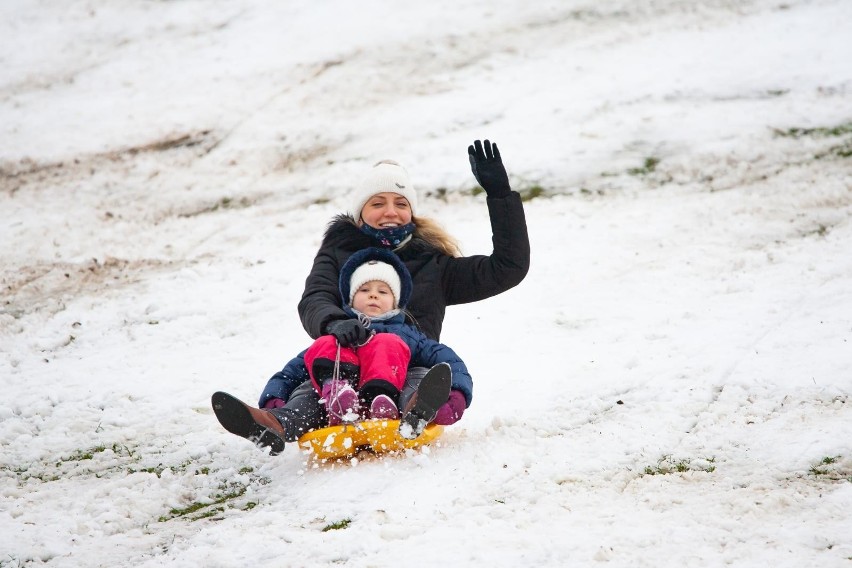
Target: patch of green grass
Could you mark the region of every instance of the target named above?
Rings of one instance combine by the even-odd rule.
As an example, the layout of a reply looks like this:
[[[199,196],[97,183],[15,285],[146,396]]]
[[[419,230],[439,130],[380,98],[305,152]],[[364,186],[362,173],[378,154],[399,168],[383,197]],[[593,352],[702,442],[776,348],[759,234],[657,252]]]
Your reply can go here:
[[[795,139],[808,138],[821,139],[849,137],[852,133],[852,121],[850,121],[833,126],[817,127],[810,128],[794,127],[783,129],[773,129],[775,136]],[[848,158],[852,157],[852,138],[847,138],[846,140],[814,155],[816,160],[836,157],[839,158]]]
[[[227,508],[237,508],[234,501],[245,495],[250,485],[255,484],[263,485],[270,482],[269,478],[252,475],[248,481],[232,481],[221,483],[214,494],[208,500],[198,500],[184,507],[170,509],[168,514],[159,517],[159,522],[164,522],[178,518],[182,518],[193,521],[209,518],[224,512]],[[258,503],[250,500],[239,508],[245,512],[256,507]],[[253,467],[244,467],[240,469],[240,474],[247,474],[255,472]],[[203,468],[195,471],[196,475],[208,475],[208,468]]]
[[[783,96],[789,93],[789,89],[771,89],[766,91],[767,95],[774,97],[778,97]]]
[[[202,502],[198,501],[182,508],[174,508],[170,510],[168,515],[161,516],[158,521],[163,522],[180,517],[188,517],[193,521],[209,517],[220,512],[224,512],[224,507],[216,507],[243,496],[247,490],[247,486],[240,483],[230,483],[219,487],[220,492],[215,494],[212,501],[208,502]],[[203,511],[200,515],[194,515],[200,511]]]
[[[117,443],[113,443],[109,448],[104,445],[100,445],[90,448],[82,450],[77,450],[69,456],[65,457],[61,457],[59,462],[56,462],[56,467],[60,467],[64,463],[78,461],[90,460],[94,459],[95,455],[104,452],[110,448],[115,455],[120,455],[125,454],[130,457],[134,457],[132,453],[126,446]]]
[[[333,530],[339,530],[346,529],[352,523],[352,519],[346,518],[332,523],[331,523],[322,528],[322,532],[327,532]]]
[[[844,136],[848,134],[852,134],[852,122],[848,122],[842,124],[830,127],[822,127],[806,128],[794,127],[786,129],[774,129],[774,132],[781,137],[787,137],[796,139],[804,137],[823,138]]]
[[[526,202],[544,196],[545,192],[544,188],[538,185],[534,185],[528,188],[522,189],[519,192],[521,196],[522,201]]]
[[[136,469],[132,468],[128,468],[128,472],[129,474],[140,472],[154,474],[159,478],[161,477],[163,471],[168,468],[162,464],[157,464],[159,465],[151,467]]]
[[[59,462],[56,463],[56,467],[60,467],[63,463],[67,462],[89,460],[93,459],[95,454],[103,452],[106,450],[106,446],[100,445],[89,449],[83,450],[76,450],[74,453],[67,457],[61,457]]]
[[[542,186],[538,185],[531,185],[533,186],[517,189],[517,190],[521,197],[522,201],[529,201],[541,197],[546,196],[546,191]],[[486,191],[477,185],[470,190],[470,194],[475,197],[481,195]]]
[[[825,225],[819,224],[816,228],[804,234],[808,236],[813,235],[819,237],[825,237],[828,233],[830,228]]]
[[[59,457],[58,461],[45,463],[33,463],[24,467],[2,466],[0,470],[13,473],[20,484],[29,480],[34,479],[44,482],[56,481],[66,477],[73,471],[75,475],[91,474],[100,479],[105,473],[122,466],[100,463],[95,466],[83,467],[83,463],[94,460],[98,454],[111,450],[116,457],[126,456],[132,459],[136,458],[131,450],[124,445],[115,442],[110,446],[102,444],[89,448],[75,450],[69,455]]]
[[[156,466],[147,467],[138,469],[132,468],[128,468],[128,473],[135,473],[139,472],[155,474],[159,479],[166,469],[170,470],[172,473],[179,474],[185,473],[194,462],[190,460],[187,460],[177,465],[166,466],[161,463]],[[203,467],[195,471],[195,475],[205,475],[209,473],[209,468]]]
[[[0,471],[7,471],[15,475],[19,483],[23,483],[32,479],[36,479],[42,482],[46,482],[57,481],[64,476],[58,475],[48,475],[46,471],[41,471],[31,472],[29,467],[0,466]]]
[[[852,138],[843,144],[833,146],[824,152],[819,153],[815,155],[816,160],[828,157],[832,157],[847,158],[852,157]]]
[[[636,176],[642,176],[647,175],[654,172],[658,164],[660,163],[660,159],[655,157],[647,157],[644,161],[642,167],[628,169],[627,172],[628,174]]]
[[[829,467],[837,463],[842,456],[838,455],[839,456],[826,456],[815,465],[810,468],[809,473],[815,476],[828,476],[833,474],[835,468]]]
[[[169,512],[170,517],[161,516],[159,520],[162,522],[171,518],[186,516],[211,506],[211,503],[207,503],[195,502],[184,508],[172,508]]]
[[[191,518],[190,520],[194,521],[212,517],[219,514],[224,513],[225,509],[224,507],[216,507],[207,510],[200,514]]]
[[[683,473],[691,471],[698,471],[708,473],[714,472],[716,468],[715,463],[715,458],[706,458],[702,459],[700,464],[696,464],[690,459],[674,459],[672,455],[663,455],[654,466],[646,466],[643,471],[643,475],[666,475],[674,473]]]

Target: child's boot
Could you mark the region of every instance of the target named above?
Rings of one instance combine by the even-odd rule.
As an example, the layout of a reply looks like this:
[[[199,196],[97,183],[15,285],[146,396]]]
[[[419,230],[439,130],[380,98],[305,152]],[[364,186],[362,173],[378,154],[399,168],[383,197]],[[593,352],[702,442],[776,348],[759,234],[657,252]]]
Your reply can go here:
[[[369,414],[369,418],[373,419],[388,420],[399,419],[399,411],[397,406],[391,398],[385,394],[378,394],[371,402]]]
[[[345,421],[349,422],[357,420],[359,416],[360,407],[357,393],[352,387],[348,381],[331,379],[323,383],[322,392],[322,397],[328,416],[328,422],[330,426],[334,426],[339,425]]]

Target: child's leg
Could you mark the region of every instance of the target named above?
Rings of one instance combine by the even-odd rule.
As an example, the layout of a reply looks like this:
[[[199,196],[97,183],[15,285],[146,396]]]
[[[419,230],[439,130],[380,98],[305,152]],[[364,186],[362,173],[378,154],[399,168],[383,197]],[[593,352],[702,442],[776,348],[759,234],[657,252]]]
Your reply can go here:
[[[352,419],[359,411],[358,395],[351,385],[357,382],[359,374],[358,357],[351,348],[340,348],[339,376],[338,380],[334,380],[334,367],[338,349],[336,339],[332,336],[322,336],[314,342],[306,352],[304,357],[306,366],[314,388],[322,397],[327,412],[329,425],[336,425],[346,420]]]
[[[319,338],[309,347],[304,356],[305,365],[313,385],[318,393],[322,393],[322,387],[323,383],[333,378],[334,369],[337,350],[337,344],[334,336],[327,335]],[[359,376],[359,358],[351,348],[341,347],[340,352],[339,378],[348,380],[356,384]]]
[[[410,348],[397,336],[390,333],[381,333],[375,335],[366,345],[359,347],[357,352],[361,365],[361,376],[359,384],[359,393],[366,406],[372,409],[375,401],[377,408],[370,412],[372,416],[378,411],[381,415],[372,417],[392,418],[395,412],[400,390],[404,383],[410,358]],[[384,410],[379,410],[380,405]]]
[[[361,368],[359,390],[363,388],[369,383],[383,382],[388,384],[392,389],[394,393],[399,393],[404,383],[410,358],[410,350],[406,343],[396,335],[391,333],[378,333],[368,343],[358,348],[357,353]]]

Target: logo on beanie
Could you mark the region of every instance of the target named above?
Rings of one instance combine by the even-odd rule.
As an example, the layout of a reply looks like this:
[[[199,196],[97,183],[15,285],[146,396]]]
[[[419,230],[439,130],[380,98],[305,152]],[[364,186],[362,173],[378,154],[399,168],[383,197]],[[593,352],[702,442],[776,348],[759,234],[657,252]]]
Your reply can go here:
[[[405,187],[405,185],[403,185],[397,182],[395,182],[396,187],[401,188],[399,189],[404,189]]]

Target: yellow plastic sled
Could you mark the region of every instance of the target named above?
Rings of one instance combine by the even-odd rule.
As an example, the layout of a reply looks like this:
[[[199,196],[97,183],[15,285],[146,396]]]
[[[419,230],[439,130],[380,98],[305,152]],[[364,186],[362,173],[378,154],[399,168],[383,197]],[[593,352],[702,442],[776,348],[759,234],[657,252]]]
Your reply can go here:
[[[328,427],[310,432],[299,438],[298,443],[301,448],[312,451],[320,459],[339,458],[353,456],[359,451],[365,450],[382,453],[419,447],[430,443],[443,432],[443,426],[433,424],[429,424],[417,438],[410,440],[404,438],[398,433],[399,420],[368,420],[350,424]]]

